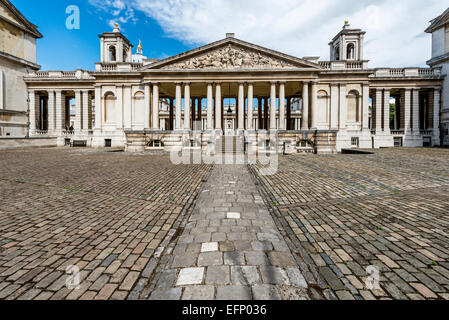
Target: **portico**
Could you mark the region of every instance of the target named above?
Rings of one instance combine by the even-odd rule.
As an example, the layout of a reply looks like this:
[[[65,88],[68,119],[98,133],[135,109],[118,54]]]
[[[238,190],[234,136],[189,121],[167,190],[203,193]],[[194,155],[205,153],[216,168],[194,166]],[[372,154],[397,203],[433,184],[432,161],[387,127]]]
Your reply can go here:
[[[67,136],[87,141],[87,145],[95,147],[112,146],[123,146],[129,151],[140,151],[150,148],[163,148],[168,151],[178,147],[192,147],[192,134],[200,138],[200,146],[214,145],[216,137],[231,135],[241,138],[268,132],[277,136],[277,151],[294,152],[336,152],[350,147],[368,148],[391,147],[395,145],[412,146],[439,145],[439,97],[443,76],[439,68],[369,69],[367,60],[362,60],[363,31],[345,26],[330,44],[332,61],[321,61],[316,57],[297,58],[237,39],[231,33],[223,40],[162,60],[148,59],[142,56],[142,47],[138,48],[140,60],[129,60],[130,43],[120,32],[118,25],[113,32],[101,35],[102,59],[93,72],[78,70],[74,72],[33,72],[26,79],[30,96],[30,119],[30,131],[32,135],[57,135],[63,145]],[[333,51],[350,45],[360,48],[343,59]],[[70,98],[74,107],[74,130],[67,131],[67,118],[70,124]],[[127,44],[123,56],[112,55],[118,43]]]

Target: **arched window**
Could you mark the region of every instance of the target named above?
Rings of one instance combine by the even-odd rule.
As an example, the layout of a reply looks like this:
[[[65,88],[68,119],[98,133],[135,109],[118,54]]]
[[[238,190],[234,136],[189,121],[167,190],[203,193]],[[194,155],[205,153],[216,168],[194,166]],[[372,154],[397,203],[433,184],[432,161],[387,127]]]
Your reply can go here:
[[[357,91],[353,90],[351,91],[350,91],[347,97],[347,118],[348,122],[359,122],[359,107],[360,109],[359,102],[359,94]]]
[[[116,62],[116,50],[115,46],[110,46],[109,49],[109,58],[110,62]]]
[[[355,48],[353,43],[351,43],[347,45],[347,60],[354,60],[355,58]]]
[[[124,48],[123,53],[123,62],[127,62],[128,54],[126,50]]]
[[[340,49],[341,48],[337,47],[335,49],[335,60],[338,60],[336,61],[340,60]]]
[[[106,123],[110,123],[115,121],[115,105],[116,99],[115,95],[111,92],[109,92],[105,94],[105,114],[104,118]]]

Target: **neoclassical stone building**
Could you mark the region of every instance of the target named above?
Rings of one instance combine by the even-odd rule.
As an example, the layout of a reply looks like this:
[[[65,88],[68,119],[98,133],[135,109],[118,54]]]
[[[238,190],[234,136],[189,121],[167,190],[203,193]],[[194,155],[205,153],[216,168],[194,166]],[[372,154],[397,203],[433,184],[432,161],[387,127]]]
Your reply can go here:
[[[23,79],[31,71],[36,71],[41,68],[36,62],[36,40],[42,37],[36,26],[25,18],[9,0],[0,0],[0,139],[4,139],[16,137],[24,138],[28,132],[28,106],[27,99],[28,95],[27,86]]]
[[[426,63],[432,67],[441,67],[443,74],[447,75],[449,68],[449,8],[435,19],[431,21],[431,25],[424,31],[431,34],[432,34],[432,58]],[[449,146],[449,78],[445,77],[442,89],[441,121],[442,142],[445,146]]]
[[[26,78],[30,101],[30,134],[41,136],[57,136],[59,146],[70,141],[81,142],[93,147],[122,146],[131,151],[159,148],[170,149],[181,146],[188,148],[212,145],[223,135],[235,136],[240,142],[247,142],[252,137],[264,136],[259,148],[276,147],[287,152],[337,152],[344,148],[374,148],[400,146],[440,145],[440,94],[444,77],[440,68],[385,68],[371,69],[363,54],[364,32],[345,23],[344,28],[329,42],[331,61],[320,61],[318,57],[298,58],[240,40],[228,33],[223,40],[162,60],[145,58],[140,43],[136,54],[132,54],[133,46],[116,25],[113,31],[100,34],[101,55],[94,71],[77,70],[72,72],[52,71],[31,72]],[[70,102],[75,98],[76,116],[74,130],[68,130],[67,124],[70,120]]]

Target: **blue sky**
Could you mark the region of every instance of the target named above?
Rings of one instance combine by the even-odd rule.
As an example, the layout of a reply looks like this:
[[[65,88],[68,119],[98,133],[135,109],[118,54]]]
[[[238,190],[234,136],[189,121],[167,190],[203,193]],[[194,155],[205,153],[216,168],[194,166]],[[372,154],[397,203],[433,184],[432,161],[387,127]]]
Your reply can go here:
[[[77,68],[89,70],[94,70],[94,63],[99,61],[100,49],[99,34],[112,31],[109,21],[112,17],[98,8],[83,0],[45,0],[41,1],[35,0],[12,0],[13,4],[33,23],[38,26],[44,37],[38,41],[37,59],[43,70],[73,70]],[[141,38],[145,56],[161,58],[180,53],[191,48],[180,41],[165,36],[161,28],[155,20],[147,17],[142,12],[136,12],[138,23],[129,23],[122,26],[122,31],[136,47]],[[70,5],[77,5],[80,9],[80,30],[68,30],[65,26],[67,17],[66,8]]]
[[[44,38],[38,41],[38,62],[44,70],[73,70],[77,68],[93,70],[95,62],[99,61],[100,48],[98,35],[112,30],[113,22],[119,21],[122,31],[135,46],[141,38],[145,56],[152,58],[164,58],[223,38],[226,32],[234,32],[237,38],[299,57],[310,56],[320,56],[322,61],[329,59],[328,43],[341,29],[345,20],[349,20],[352,27],[363,29],[366,33],[364,54],[366,60],[370,60],[370,67],[402,67],[425,66],[431,55],[431,36],[424,33],[430,20],[441,14],[447,7],[447,2],[438,0],[243,0],[43,0],[10,0],[32,22],[37,25]],[[66,7],[70,5],[76,5],[80,8],[81,30],[69,30],[65,28]]]

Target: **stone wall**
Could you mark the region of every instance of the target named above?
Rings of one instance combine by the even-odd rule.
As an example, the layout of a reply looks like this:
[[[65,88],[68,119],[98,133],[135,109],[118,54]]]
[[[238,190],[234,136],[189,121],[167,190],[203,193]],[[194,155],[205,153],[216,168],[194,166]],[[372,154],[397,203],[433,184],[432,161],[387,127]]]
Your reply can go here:
[[[34,148],[53,147],[57,147],[57,138],[27,138],[29,139],[23,138],[6,138],[0,137],[0,150],[16,149],[21,148]]]

